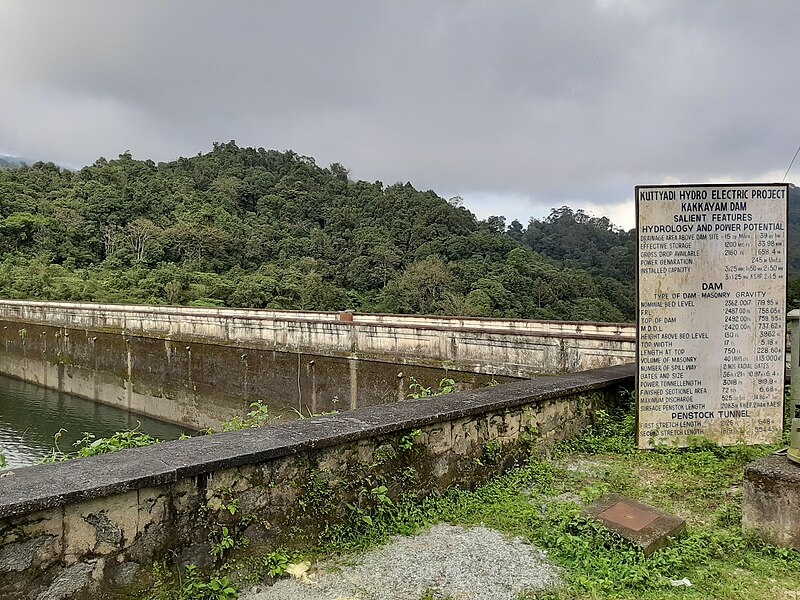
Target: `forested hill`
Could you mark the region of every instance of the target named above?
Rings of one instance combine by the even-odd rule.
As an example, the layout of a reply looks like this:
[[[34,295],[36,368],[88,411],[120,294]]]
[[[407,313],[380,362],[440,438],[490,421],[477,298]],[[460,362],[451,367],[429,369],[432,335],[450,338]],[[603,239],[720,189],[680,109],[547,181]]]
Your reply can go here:
[[[636,240],[636,230],[625,231],[614,227],[606,217],[592,217],[579,210],[574,212],[568,207],[551,210],[550,216],[543,220],[532,219],[525,231],[517,220],[508,227],[508,234],[522,241],[536,251],[556,260],[560,266],[586,269],[592,274],[609,276],[622,281],[635,282]],[[788,273],[791,280],[800,279],[800,189],[791,184],[789,189],[788,234]]]
[[[633,284],[635,280],[635,267],[637,251],[636,230],[625,231],[614,226],[607,217],[591,217],[581,210],[574,211],[567,206],[556,209],[552,209],[550,215],[544,220],[531,219],[527,228],[524,231],[518,221],[514,221],[508,229],[508,235],[520,240],[534,250],[556,260],[557,264],[563,267],[585,269],[595,276],[605,276]]]
[[[446,201],[430,191],[418,191],[409,184],[353,181],[339,163],[321,169],[312,159],[294,153],[239,147],[232,142],[215,145],[211,153],[164,163],[135,160],[128,154],[72,172],[47,162],[0,172],[0,297],[105,302],[161,303],[263,308],[418,313],[550,319],[627,321],[635,318],[635,233],[617,229],[605,218],[594,218],[565,207],[553,210],[547,219],[507,225],[501,216],[480,221],[456,199]],[[795,232],[800,226],[796,209],[791,220]]]
[[[532,250],[516,232],[506,233],[502,219],[479,221],[464,207],[408,185],[353,181],[339,163],[320,169],[312,159],[294,153],[238,147],[234,143],[216,144],[210,153],[167,163],[135,160],[128,154],[72,172],[46,162],[0,173],[0,297],[12,298],[182,304],[299,309],[463,314],[484,316],[622,321],[634,317],[634,289],[629,283],[562,264]]]

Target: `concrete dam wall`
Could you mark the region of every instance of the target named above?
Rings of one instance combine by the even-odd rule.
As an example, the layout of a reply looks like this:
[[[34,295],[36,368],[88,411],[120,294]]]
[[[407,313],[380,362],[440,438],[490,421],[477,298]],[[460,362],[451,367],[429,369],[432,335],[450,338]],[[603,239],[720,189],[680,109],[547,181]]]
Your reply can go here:
[[[462,390],[539,375],[570,372],[631,362],[635,359],[635,327],[623,324],[585,323],[298,312],[7,301],[0,301],[0,373],[191,427],[215,427],[232,416],[246,412],[251,401],[264,401],[277,416],[297,411],[304,414],[344,410],[405,400],[413,382],[429,388],[446,376],[455,379]]]
[[[0,598],[45,598],[83,600],[126,596],[131,590],[146,588],[153,560],[175,555],[192,562],[209,553],[209,539],[224,526],[251,542],[247,551],[269,552],[315,539],[327,527],[361,518],[378,510],[374,503],[360,503],[362,492],[386,481],[385,494],[395,502],[443,492],[453,486],[470,487],[491,477],[536,450],[577,434],[591,420],[595,409],[612,407],[621,397],[620,391],[633,389],[634,364],[537,379],[432,398],[360,408],[350,412],[171,442],[106,455],[17,469],[0,477]],[[235,514],[226,509],[233,502],[239,507]]]

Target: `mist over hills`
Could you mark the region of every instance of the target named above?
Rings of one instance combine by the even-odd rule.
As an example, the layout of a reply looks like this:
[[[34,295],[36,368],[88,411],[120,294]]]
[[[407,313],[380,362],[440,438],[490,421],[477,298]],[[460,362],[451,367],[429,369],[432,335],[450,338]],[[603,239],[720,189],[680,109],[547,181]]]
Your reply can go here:
[[[6,155],[0,155],[0,169],[10,169],[19,167],[26,163],[22,158]]]
[[[15,169],[21,168],[27,166],[31,166],[39,162],[48,162],[43,160],[17,156],[0,154],[0,170]],[[57,164],[58,167],[69,170],[74,170],[73,165]]]

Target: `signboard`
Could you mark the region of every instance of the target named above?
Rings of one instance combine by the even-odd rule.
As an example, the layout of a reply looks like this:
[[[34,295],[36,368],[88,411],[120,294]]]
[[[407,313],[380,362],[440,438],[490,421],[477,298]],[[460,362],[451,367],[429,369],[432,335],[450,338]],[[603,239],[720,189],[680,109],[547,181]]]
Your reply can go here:
[[[786,305],[786,229],[788,184],[730,184],[720,185],[637,186],[636,191],[638,243],[638,372],[637,383],[639,448],[665,444],[683,447],[703,438],[722,445],[774,443],[782,433],[785,360]]]

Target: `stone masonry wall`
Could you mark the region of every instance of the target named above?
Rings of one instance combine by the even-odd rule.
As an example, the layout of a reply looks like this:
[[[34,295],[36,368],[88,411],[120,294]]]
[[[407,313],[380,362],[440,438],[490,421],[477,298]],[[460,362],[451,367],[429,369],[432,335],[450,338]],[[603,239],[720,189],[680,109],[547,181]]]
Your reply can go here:
[[[260,401],[269,406],[272,416],[295,416],[295,411],[305,414],[344,410],[405,399],[414,381],[426,387],[435,386],[442,378],[451,377],[457,381],[461,390],[484,386],[492,380],[501,383],[515,380],[510,377],[464,371],[439,365],[397,365],[385,361],[365,359],[357,356],[339,357],[239,346],[194,338],[180,340],[102,329],[86,329],[0,319],[0,373],[138,413],[197,429],[214,428],[235,416],[244,416],[252,402]]]
[[[0,320],[65,327],[80,330],[113,332],[173,341],[206,343],[344,358],[351,357],[383,361],[399,365],[440,366],[447,365],[462,371],[514,377],[570,372],[631,362],[635,359],[636,330],[634,325],[490,319],[443,318],[390,315],[354,315],[353,320],[341,321],[333,313],[319,313],[122,305],[108,305],[1,300]]]
[[[145,581],[149,564],[172,550],[183,562],[206,563],[224,525],[235,538],[247,537],[253,545],[267,550],[312,539],[324,526],[359,519],[379,511],[386,498],[421,497],[457,485],[470,487],[501,471],[532,450],[575,435],[589,420],[595,409],[618,399],[620,388],[633,388],[633,367],[626,365],[399,403],[367,407],[347,413],[169,443],[91,458],[25,468],[0,474],[0,597],[43,600],[110,598]]]

